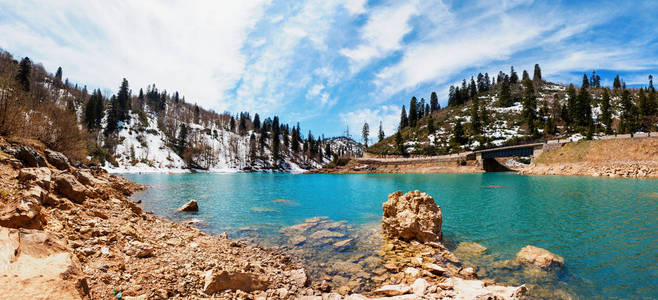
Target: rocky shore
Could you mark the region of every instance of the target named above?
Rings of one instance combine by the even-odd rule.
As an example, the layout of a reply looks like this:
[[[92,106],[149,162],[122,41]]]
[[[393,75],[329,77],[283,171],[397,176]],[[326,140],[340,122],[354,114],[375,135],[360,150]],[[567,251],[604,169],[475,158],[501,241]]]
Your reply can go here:
[[[441,211],[429,195],[415,191],[405,194],[398,192],[391,194],[384,205],[382,226],[366,238],[360,238],[347,224],[322,218],[312,218],[301,224],[281,229],[282,237],[288,240],[288,246],[266,248],[228,239],[226,234],[209,235],[192,226],[176,223],[144,213],[139,206],[127,197],[145,187],[93,167],[73,166],[63,154],[44,149],[40,144],[12,144],[0,139],[0,288],[6,296],[17,296],[33,299],[161,299],[176,298],[193,299],[211,297],[222,299],[476,299],[517,299],[528,290],[524,285],[514,287],[497,285],[491,280],[478,280],[477,267],[462,262],[442,244]],[[323,244],[339,254],[353,247],[362,247],[367,243],[374,253],[322,262],[315,266],[305,260],[305,256],[321,257]],[[540,248],[530,248],[517,258],[519,262],[541,267],[548,261],[551,269],[565,263]],[[190,202],[182,211],[200,209]],[[466,247],[477,252],[478,247]]]

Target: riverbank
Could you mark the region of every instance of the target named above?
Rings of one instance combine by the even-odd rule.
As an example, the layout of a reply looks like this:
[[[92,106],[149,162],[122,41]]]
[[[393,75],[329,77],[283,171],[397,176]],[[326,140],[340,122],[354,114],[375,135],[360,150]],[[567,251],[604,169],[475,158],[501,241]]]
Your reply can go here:
[[[447,161],[431,158],[401,158],[383,159],[371,158],[351,159],[343,166],[338,166],[330,168],[323,168],[307,172],[305,174],[348,174],[393,173],[423,174],[458,173],[483,173],[482,168],[473,160],[457,160]]]
[[[658,138],[652,137],[638,139],[627,139],[583,141],[568,143],[561,147],[553,150],[543,152],[532,165],[519,169],[519,174],[534,175],[552,175],[610,177],[651,178],[658,178]]]
[[[28,298],[94,299],[100,298],[143,299],[194,298],[213,296],[220,298],[273,299],[323,299],[323,297],[365,299],[349,287],[333,291],[321,282],[309,282],[303,263],[282,252],[282,248],[264,248],[228,239],[226,234],[211,236],[194,227],[169,221],[146,213],[127,197],[145,187],[131,182],[122,177],[109,174],[100,168],[72,167],[67,158],[60,153],[50,151],[37,144],[30,146],[10,144],[0,140],[0,192],[2,207],[0,214],[0,258],[0,269],[8,272],[0,280],[0,287],[6,295],[22,295]],[[499,286],[475,279],[475,275],[468,270],[464,273],[457,261],[450,265],[426,265],[430,270],[413,272],[408,268],[384,269],[388,260],[383,260],[380,288],[364,291],[365,295],[420,297],[426,298],[471,296],[498,293],[504,298],[517,298],[524,289]],[[423,247],[422,256],[432,262],[437,255],[451,255],[441,244]],[[418,249],[419,245],[411,243],[386,248],[400,254]],[[410,260],[398,262],[400,266],[415,263],[415,258]],[[418,291],[417,285],[423,286],[422,293]],[[393,291],[387,285],[396,285]]]

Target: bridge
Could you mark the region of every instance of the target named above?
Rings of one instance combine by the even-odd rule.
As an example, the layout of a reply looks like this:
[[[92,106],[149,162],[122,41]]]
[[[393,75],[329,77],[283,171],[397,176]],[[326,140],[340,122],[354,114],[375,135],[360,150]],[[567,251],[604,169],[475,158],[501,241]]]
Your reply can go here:
[[[494,160],[500,157],[509,157],[528,156],[535,157],[542,153],[548,144],[540,143],[534,143],[532,144],[525,144],[492,148],[474,151],[475,155],[475,158],[484,171],[488,172],[499,171],[507,171],[510,169]]]

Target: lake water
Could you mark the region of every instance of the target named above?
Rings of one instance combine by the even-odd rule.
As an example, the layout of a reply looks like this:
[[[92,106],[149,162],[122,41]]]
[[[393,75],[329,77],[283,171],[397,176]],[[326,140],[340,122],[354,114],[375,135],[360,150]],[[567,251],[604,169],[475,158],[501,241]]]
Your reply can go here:
[[[343,229],[361,237],[369,230],[376,230],[381,219],[382,205],[390,192],[420,190],[432,195],[442,210],[444,239],[451,246],[463,241],[477,242],[488,248],[488,255],[471,260],[481,268],[479,275],[509,284],[527,283],[544,292],[538,297],[549,297],[551,291],[560,290],[554,297],[603,298],[658,298],[658,180],[547,176],[525,176],[508,173],[488,173],[484,174],[438,174],[318,175],[264,174],[126,174],[127,179],[150,186],[147,191],[135,195],[142,203],[144,209],[176,221],[200,219],[208,223],[202,228],[211,233],[228,232],[232,238],[245,238],[267,245],[281,245],[308,260],[316,260],[315,266],[325,266],[322,260],[328,259],[320,252],[294,252],[278,230],[287,226],[303,223],[305,219],[317,216],[326,216],[333,221],[345,221]],[[504,261],[512,259],[521,248],[529,244],[544,248],[565,258],[566,266],[559,273],[549,276],[538,275],[502,267]],[[201,207],[198,213],[174,213],[175,209],[191,199],[196,199]],[[360,245],[377,245],[371,241],[357,244],[346,255],[356,252],[375,253],[374,249],[359,250]],[[326,246],[322,251],[336,251]]]

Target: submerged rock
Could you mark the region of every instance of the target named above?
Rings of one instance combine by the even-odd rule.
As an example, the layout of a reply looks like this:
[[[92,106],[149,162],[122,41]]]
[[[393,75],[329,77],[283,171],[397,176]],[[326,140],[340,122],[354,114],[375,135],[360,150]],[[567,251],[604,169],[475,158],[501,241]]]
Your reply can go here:
[[[556,255],[545,249],[529,245],[519,251],[516,256],[518,261],[522,263],[531,264],[540,268],[544,270],[549,270],[561,268],[564,264],[564,259],[560,256]]]
[[[195,212],[199,210],[199,208],[196,200],[191,200],[185,204],[179,208],[178,207],[177,212]]]
[[[402,295],[410,293],[413,290],[408,286],[400,284],[396,284],[398,285],[385,285],[381,287],[374,291],[374,294],[383,296],[387,296],[389,297]]]
[[[435,203],[433,198],[427,194],[419,191],[413,191],[403,194],[400,190],[389,195],[388,200],[383,205],[383,232],[388,238],[399,239],[407,241],[412,240],[416,240],[420,242],[435,242],[441,239],[442,216],[440,207]]]
[[[206,294],[212,294],[216,292],[229,289],[234,290],[240,290],[246,292],[250,292],[267,289],[269,283],[265,280],[255,274],[239,272],[232,272],[224,270],[219,270],[213,269],[206,272],[204,279],[204,285],[203,292]]]

